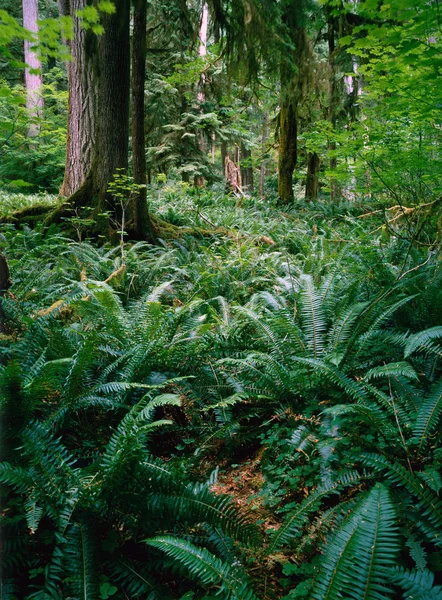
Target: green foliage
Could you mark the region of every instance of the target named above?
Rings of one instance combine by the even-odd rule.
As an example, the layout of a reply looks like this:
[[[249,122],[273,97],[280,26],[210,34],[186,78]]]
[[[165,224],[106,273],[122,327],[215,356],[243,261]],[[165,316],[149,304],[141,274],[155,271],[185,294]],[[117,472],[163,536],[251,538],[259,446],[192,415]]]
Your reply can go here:
[[[0,177],[3,188],[14,192],[24,187],[31,191],[48,191],[56,194],[60,187],[64,173],[67,103],[67,92],[64,88],[64,75],[59,69],[53,69],[46,77],[41,91],[45,104],[45,118],[40,121],[38,136],[28,138],[30,118],[24,106],[24,91],[21,86],[0,88],[0,154],[1,158]]]
[[[216,586],[218,589],[217,594],[229,600],[257,600],[257,598],[250,588],[249,583],[240,569],[231,566],[223,562],[207,550],[199,548],[188,542],[169,537],[157,537],[152,539],[146,540],[148,544],[161,550],[175,559],[187,569],[192,578],[199,580],[207,586]]]
[[[166,183],[147,190],[154,208],[165,217],[169,208],[187,225],[203,227],[205,218],[244,237],[215,234],[202,238],[187,237],[154,247],[141,243],[99,247],[86,240],[73,241],[55,232],[3,227],[2,245],[9,260],[14,296],[1,299],[7,319],[7,339],[0,338],[2,422],[2,501],[7,508],[5,558],[6,576],[18,597],[129,597],[193,598],[264,596],[272,578],[281,580],[287,598],[391,596],[413,584],[390,574],[404,568],[435,572],[440,555],[440,406],[440,269],[438,259],[425,262],[417,249],[409,254],[404,278],[401,240],[369,240],[376,214],[361,227],[356,208],[341,206],[326,217],[316,205],[294,207],[283,222],[277,209],[251,198],[242,204],[209,191],[192,196],[188,186]],[[235,471],[235,494],[243,500],[241,510],[221,486]],[[4,206],[25,205],[26,196],[3,197]],[[250,470],[259,482],[247,489]],[[270,246],[260,241],[263,234],[277,242]],[[350,239],[344,250],[333,240]],[[177,585],[176,570],[185,575]]]

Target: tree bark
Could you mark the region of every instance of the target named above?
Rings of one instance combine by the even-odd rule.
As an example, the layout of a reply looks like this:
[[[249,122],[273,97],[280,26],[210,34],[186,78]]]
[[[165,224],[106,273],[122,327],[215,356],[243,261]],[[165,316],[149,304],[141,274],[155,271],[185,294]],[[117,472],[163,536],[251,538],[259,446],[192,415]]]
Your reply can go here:
[[[305,196],[306,200],[315,200],[318,198],[319,186],[319,175],[320,161],[319,157],[317,153],[313,152],[314,153],[308,153],[307,162],[307,174],[306,181]]]
[[[241,143],[241,159],[240,163],[241,167],[241,175],[242,187],[244,191],[252,192],[254,184],[253,177],[253,168],[251,163],[252,155],[251,150],[244,145],[244,143]],[[243,167],[242,165],[245,160],[247,165]]]
[[[134,7],[132,49],[132,160],[133,180],[135,184],[144,186],[133,192],[131,200],[130,219],[131,217],[130,232],[132,237],[152,241],[152,225],[150,221],[147,201],[146,186],[147,179],[145,149],[144,120],[145,113],[144,96],[144,88],[146,68],[146,36],[147,14],[147,0],[134,0]]]
[[[96,137],[97,74],[93,64],[98,40],[92,33],[81,27],[76,11],[84,9],[87,0],[58,0],[60,15],[73,18],[74,35],[72,39],[66,41],[71,56],[71,60],[66,63],[68,83],[68,115],[66,153],[66,165],[64,179],[60,192],[64,196],[70,196],[79,189],[84,182],[91,167]]]
[[[43,83],[41,63],[37,55],[33,50],[33,43],[29,40],[24,40],[24,56],[26,65],[25,72],[26,106],[31,118],[31,124],[28,131],[28,136],[33,137],[37,135],[40,129],[39,120],[43,115],[43,109],[44,105],[41,90]],[[23,16],[23,27],[34,34],[38,34],[38,0],[22,0]]]
[[[83,183],[68,199],[68,205],[56,214],[56,220],[73,213],[93,217],[94,223],[90,229],[91,233],[108,237],[114,229],[120,231],[124,228],[128,213],[128,190],[121,189],[122,199],[107,191],[115,173],[126,174],[128,165],[129,114],[130,72],[130,0],[114,0],[115,14],[102,14],[101,19],[105,34],[93,39],[91,50],[86,37],[86,51],[92,60],[93,76],[89,83],[87,91],[95,105],[95,142],[92,149],[92,162]]]
[[[200,42],[199,49],[199,56],[203,57],[207,55],[207,45],[208,19],[209,11],[207,2],[203,0],[201,10],[201,19],[199,35]],[[202,106],[205,101],[205,73],[201,73],[200,80],[198,86],[197,99],[200,107],[200,111],[202,114]],[[201,130],[198,137],[198,144],[202,155],[204,155],[206,151],[204,135],[203,131]],[[199,187],[204,186],[205,181],[203,175],[197,175],[194,179],[194,184]]]
[[[265,155],[266,151],[266,144],[269,134],[268,117],[268,113],[264,111],[263,118],[263,125],[261,142],[262,160],[260,168],[260,187],[259,185],[260,198],[263,199],[264,197],[264,190],[266,171]]]
[[[339,91],[336,78],[336,55],[335,32],[336,25],[335,18],[328,9],[327,27],[328,49],[329,76],[328,99],[328,118],[334,131],[337,121],[337,116],[339,100]],[[328,145],[328,150],[330,154],[329,165],[330,172],[333,173],[337,167],[337,159],[335,155],[336,149],[336,142],[332,139]],[[334,201],[338,198],[339,190],[335,176],[331,175],[329,182],[330,194],[330,200]]]
[[[4,295],[11,285],[9,267],[6,259],[4,255],[0,251],[0,296]],[[0,303],[0,333],[5,333],[4,322],[4,312]]]
[[[281,202],[286,204],[293,200],[293,174],[297,161],[297,130],[298,126],[297,119],[297,106],[290,97],[285,97],[281,102],[279,118],[279,143],[278,166],[278,195]]]
[[[281,202],[286,203],[293,201],[293,173],[297,163],[297,149],[298,117],[299,109],[311,93],[314,76],[314,64],[312,46],[306,32],[307,16],[307,3],[303,0],[299,0],[287,8],[284,17],[285,24],[289,30],[293,49],[292,55],[284,55],[280,64],[281,90],[279,125],[279,156],[278,167],[279,171],[278,188],[279,197]]]
[[[222,172],[225,173],[225,169],[226,159],[228,155],[228,151],[227,142],[226,140],[222,140],[221,143],[221,158]]]

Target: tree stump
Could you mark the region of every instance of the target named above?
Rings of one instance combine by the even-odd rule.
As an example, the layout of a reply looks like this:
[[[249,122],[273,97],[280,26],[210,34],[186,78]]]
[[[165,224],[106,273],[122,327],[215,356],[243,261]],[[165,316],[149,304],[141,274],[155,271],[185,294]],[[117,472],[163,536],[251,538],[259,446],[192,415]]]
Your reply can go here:
[[[231,160],[229,156],[226,156],[225,161],[225,177],[228,184],[231,190],[235,193],[243,194],[242,190],[241,181],[241,171],[239,167]]]

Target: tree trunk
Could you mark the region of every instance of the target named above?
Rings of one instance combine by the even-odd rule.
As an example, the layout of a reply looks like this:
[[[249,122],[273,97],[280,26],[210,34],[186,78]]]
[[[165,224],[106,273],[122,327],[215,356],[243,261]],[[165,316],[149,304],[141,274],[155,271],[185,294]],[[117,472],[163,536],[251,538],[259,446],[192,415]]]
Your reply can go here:
[[[293,199],[293,174],[297,161],[297,107],[290,97],[285,97],[281,103],[279,119],[279,146],[278,169],[278,196],[282,203],[290,203]]]
[[[31,123],[28,133],[29,137],[33,137],[37,135],[40,129],[39,121],[43,115],[43,98],[41,94],[43,82],[40,60],[33,50],[33,43],[28,40],[24,40],[24,56],[26,65],[25,74],[26,102],[26,107],[31,118]],[[23,16],[23,27],[34,34],[38,34],[38,27],[37,23],[38,17],[38,0],[22,0]]]
[[[82,10],[86,5],[86,0],[58,0],[60,16],[70,16],[73,20],[74,34],[72,39],[66,42],[72,59],[66,63],[68,83],[68,115],[66,153],[66,165],[64,179],[60,192],[64,196],[70,196],[79,189],[84,182],[91,167],[96,136],[97,75],[93,62],[97,41],[96,37],[90,32],[81,27],[79,20],[75,15],[77,10]]]
[[[225,173],[225,169],[226,159],[228,155],[228,151],[227,142],[226,140],[222,140],[221,143],[221,158],[222,168],[222,172]]]
[[[11,285],[9,269],[7,261],[3,254],[0,251],[0,297],[8,290]],[[4,326],[4,312],[0,303],[0,333],[4,333],[5,329]]]
[[[279,123],[279,156],[278,167],[279,171],[278,190],[279,198],[284,204],[293,201],[293,173],[297,163],[297,149],[298,117],[299,109],[312,92],[312,82],[314,78],[314,65],[312,45],[306,33],[307,19],[307,1],[299,0],[287,7],[284,17],[284,21],[290,32],[291,41],[294,48],[293,53],[283,57],[280,65],[281,81],[281,93]]]
[[[208,17],[209,11],[207,2],[203,1],[201,11],[201,19],[199,35],[200,42],[199,49],[199,56],[203,57],[207,55],[207,44],[208,22]],[[202,112],[202,105],[205,101],[205,75],[204,71],[201,75],[198,87],[197,99],[200,106],[200,112]],[[203,156],[206,151],[203,130],[199,132],[198,140],[199,148]],[[205,182],[203,175],[197,175],[194,179],[195,186],[203,186]]]
[[[328,96],[328,118],[334,131],[336,125],[339,100],[339,91],[336,78],[336,58],[335,35],[335,16],[334,18],[328,10],[327,28],[328,46],[329,79]],[[336,151],[336,142],[332,139],[328,145],[328,150],[330,154],[329,167],[331,173],[335,172],[337,167],[337,159],[335,155]],[[330,200],[334,201],[338,198],[339,190],[335,176],[331,175],[329,182],[330,194]]]
[[[307,172],[305,194],[305,198],[308,200],[315,200],[318,198],[319,184],[319,176],[320,160],[318,154],[314,153],[308,153],[307,162]]]
[[[260,194],[260,198],[263,199],[264,197],[264,190],[266,171],[265,155],[266,151],[266,144],[269,133],[268,120],[268,113],[264,111],[263,118],[263,126],[261,144],[262,160],[260,168],[260,189],[259,187]]]
[[[251,162],[252,158],[252,154],[250,149],[246,147],[242,142],[241,144],[241,162],[240,160],[241,168],[241,175],[242,187],[244,191],[253,192],[253,168]],[[242,166],[244,162],[246,162],[246,166]]]
[[[216,144],[216,138],[215,133],[212,133],[211,142],[211,160],[213,166],[215,163]]]
[[[91,229],[94,233],[108,236],[112,229],[123,230],[128,214],[127,189],[118,190],[120,197],[108,192],[108,187],[115,174],[126,175],[128,164],[129,115],[130,70],[130,37],[129,33],[130,15],[130,0],[113,0],[116,10],[114,14],[102,14],[102,22],[105,33],[98,38],[96,49],[93,53],[93,61],[94,76],[91,81],[92,86],[88,91],[96,100],[95,121],[96,125],[92,161],[84,182],[69,198],[69,204],[75,211],[87,207],[87,215],[93,217],[95,222]]]
[[[144,88],[146,65],[146,35],[147,13],[147,0],[134,0],[134,7],[132,49],[132,158],[133,180],[135,184],[144,186],[134,191],[131,199],[130,216],[131,221],[130,228],[131,236],[138,239],[152,240],[152,226],[150,221],[147,202],[146,185],[147,176],[146,167],[144,125],[145,108],[144,103]]]

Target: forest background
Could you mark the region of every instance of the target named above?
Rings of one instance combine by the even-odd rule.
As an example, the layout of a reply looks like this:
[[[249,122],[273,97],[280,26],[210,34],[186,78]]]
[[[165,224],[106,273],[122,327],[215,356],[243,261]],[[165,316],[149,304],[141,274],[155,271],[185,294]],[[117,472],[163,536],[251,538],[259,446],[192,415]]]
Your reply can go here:
[[[0,0],[0,400],[1,598],[264,600],[401,599],[442,599],[441,279],[441,202],[442,10],[437,0],[280,0],[155,0],[22,0]]]

